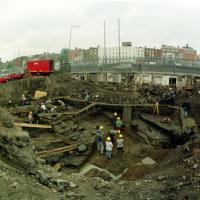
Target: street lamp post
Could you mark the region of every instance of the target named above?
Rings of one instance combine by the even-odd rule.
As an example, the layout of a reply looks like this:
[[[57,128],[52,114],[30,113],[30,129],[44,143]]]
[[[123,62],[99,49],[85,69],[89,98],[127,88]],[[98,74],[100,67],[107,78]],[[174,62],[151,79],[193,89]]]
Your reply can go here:
[[[71,44],[72,32],[73,28],[80,28],[80,26],[71,26],[70,31],[69,41],[68,54],[68,59],[70,63],[70,48]]]
[[[70,49],[71,44],[72,32],[73,28],[80,28],[80,26],[71,26],[70,30],[69,43],[69,51]]]

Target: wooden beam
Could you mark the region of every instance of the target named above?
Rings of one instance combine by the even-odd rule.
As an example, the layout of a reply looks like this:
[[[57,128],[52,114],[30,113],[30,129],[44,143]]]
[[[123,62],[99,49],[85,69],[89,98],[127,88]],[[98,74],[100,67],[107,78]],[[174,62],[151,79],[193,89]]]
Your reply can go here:
[[[42,128],[51,129],[52,127],[52,125],[40,124],[25,123],[14,123],[15,126],[27,127],[32,128]]]
[[[60,171],[61,165],[59,162],[57,163],[53,166],[54,170],[58,171],[59,169]]]
[[[77,148],[77,146],[78,145],[75,144],[67,146],[54,149],[42,151],[38,152],[38,156],[41,158],[47,157],[49,154],[56,154],[60,153],[59,154],[69,151],[71,151]]]
[[[97,103],[93,103],[88,105],[87,106],[82,108],[82,109],[79,110],[74,112],[62,112],[58,113],[60,112],[48,113],[42,113],[37,116],[41,117],[49,116],[58,115],[63,115],[76,116],[84,112],[89,110],[89,109],[93,107],[95,108],[96,104]]]
[[[39,117],[42,117],[56,115],[63,115],[74,116],[76,117],[80,115],[81,113],[86,112],[93,107],[94,107],[95,110],[96,107],[103,108],[111,108],[116,109],[114,108],[119,108],[123,109],[124,107],[143,108],[154,108],[155,106],[155,104],[113,104],[109,103],[95,102],[90,102],[92,103],[84,107],[77,111],[71,112],[63,112],[57,113],[59,112],[51,113],[43,113],[39,114]],[[68,97],[63,96],[65,97],[51,98],[54,99],[61,99],[70,101],[74,102],[78,104],[79,103],[87,103],[87,101],[72,98]],[[180,111],[180,107],[168,105],[162,105],[162,104],[158,106],[161,108],[168,108],[173,110]]]
[[[115,107],[122,107],[126,106],[135,107],[155,107],[155,104],[113,104],[109,103],[95,102],[89,102],[91,103],[90,105],[94,103],[96,104],[96,106],[102,107],[106,106]],[[71,98],[67,96],[62,96],[60,97],[52,98],[52,100],[61,99],[65,100],[69,100],[77,103],[87,103],[87,101],[80,99]],[[180,107],[168,105],[164,105],[160,104],[159,106],[165,108],[170,108],[175,110],[179,110],[180,108]]]
[[[55,142],[59,141],[62,142],[60,141],[64,141],[63,140],[55,138],[50,138],[46,137],[48,138],[32,138],[32,140],[48,140],[57,141]]]
[[[37,115],[40,117],[44,117],[58,115],[70,115],[68,116],[73,115],[76,113],[74,112],[61,112],[63,113],[57,112],[53,112],[51,113],[41,113]]]
[[[97,103],[93,103],[91,104],[87,105],[89,106],[84,107],[76,112],[76,115],[78,115],[84,112],[89,110],[91,108],[95,108],[96,104]]]

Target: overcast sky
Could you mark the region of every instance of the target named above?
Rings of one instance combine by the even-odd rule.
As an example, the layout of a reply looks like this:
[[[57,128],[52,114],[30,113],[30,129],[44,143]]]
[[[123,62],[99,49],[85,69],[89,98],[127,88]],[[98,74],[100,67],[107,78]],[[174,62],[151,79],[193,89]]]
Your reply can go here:
[[[199,23],[200,19],[200,1],[196,0],[155,0],[121,1],[98,1],[74,0],[75,1],[64,0],[0,0],[0,11],[1,15],[0,22],[0,57],[5,61],[18,56],[35,54],[43,52],[59,52],[64,47],[68,47],[70,28],[72,26],[80,26],[80,28],[74,28],[72,32],[71,48],[77,47],[86,48],[99,45],[103,47],[103,23],[106,19],[106,28],[107,46],[118,46],[117,35],[117,18],[120,17],[121,25],[121,41],[132,41],[133,45],[140,46],[159,47],[163,44],[182,46],[188,43],[191,46],[200,51],[200,27]]]

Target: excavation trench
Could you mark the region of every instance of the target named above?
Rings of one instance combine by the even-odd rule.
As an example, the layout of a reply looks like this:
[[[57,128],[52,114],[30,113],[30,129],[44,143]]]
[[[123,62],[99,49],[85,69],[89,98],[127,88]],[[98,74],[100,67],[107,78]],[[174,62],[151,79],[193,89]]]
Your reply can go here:
[[[104,125],[104,141],[112,128],[111,123],[111,118],[114,112],[118,112],[122,117],[123,113],[123,109],[128,104],[117,104],[98,102],[89,102],[89,104],[83,100],[64,96],[62,97],[55,97],[51,98],[51,103],[47,106],[58,105],[58,100],[62,100],[68,107],[60,107],[57,112],[44,114],[39,114],[40,123],[52,125],[53,129],[42,129],[22,128],[29,131],[32,143],[35,147],[37,154],[55,169],[61,171],[68,173],[75,172],[83,173],[88,176],[104,175],[106,178],[111,177],[112,181],[121,178],[134,180],[151,172],[155,166],[159,165],[162,161],[174,147],[187,141],[189,137],[182,134],[183,133],[180,115],[176,107],[164,106],[160,106],[160,116],[152,116],[154,105],[148,104],[129,104],[132,108],[132,121],[125,124],[123,132],[125,142],[124,153],[121,161],[117,154],[116,147],[114,147],[112,160],[108,161],[105,157],[105,155],[101,155],[96,152],[95,133],[96,129],[96,125]],[[34,108],[37,111],[38,102],[33,100],[30,106],[14,108],[11,111],[17,115],[21,113],[24,118],[23,114]],[[143,164],[142,161],[147,156],[156,162],[153,164]],[[165,119],[171,119],[166,122]]]
[[[69,151],[61,152],[56,152],[41,158],[45,159],[47,164],[49,164],[57,170],[69,173],[76,172],[90,177],[99,176],[106,180],[112,180],[125,179],[134,180],[142,177],[153,170],[155,166],[159,164],[171,150],[172,144],[170,146],[170,141],[168,137],[165,136],[165,140],[169,143],[163,148],[162,143],[155,143],[155,141],[148,139],[149,142],[144,143],[144,139],[138,136],[139,129],[126,125],[123,132],[125,141],[124,154],[122,160],[117,155],[116,147],[114,147],[113,154],[113,159],[108,161],[105,156],[96,152],[95,133],[95,129],[96,125],[101,125],[103,124],[105,132],[104,138],[105,140],[111,127],[110,119],[109,117],[112,113],[104,115],[101,110],[101,114],[97,114],[87,115],[83,118],[79,118],[79,123],[75,120],[71,120],[67,122],[67,126],[63,128],[63,122],[56,124],[56,130],[62,129],[64,131],[58,134],[57,132],[42,130],[35,131],[35,129],[29,129],[30,136],[32,137],[32,141],[38,152],[54,150],[75,144],[84,145],[82,151],[78,147]],[[149,157],[156,162],[154,164],[143,164],[142,160],[147,157]],[[148,127],[152,126],[147,123],[143,122],[142,126]],[[84,140],[89,137],[91,139],[87,141]],[[162,131],[156,131],[162,134]]]
[[[140,178],[154,170],[154,167],[159,165],[162,161],[174,147],[185,142],[190,137],[185,137],[183,133],[180,114],[177,110],[166,107],[161,107],[160,116],[156,116],[152,115],[152,107],[145,107],[137,106],[133,107],[132,118],[132,122],[126,123],[123,132],[125,142],[124,153],[121,161],[117,154],[116,147],[114,147],[112,160],[108,161],[105,157],[105,155],[101,155],[96,152],[95,131],[96,125],[104,125],[104,139],[105,141],[110,129],[112,129],[111,122],[112,112],[117,110],[118,113],[122,113],[123,105],[120,106],[107,104],[89,104],[84,101],[76,100],[68,98],[61,98],[67,105],[76,109],[73,114],[67,114],[70,112],[60,112],[59,114],[55,113],[54,115],[43,115],[43,119],[50,117],[53,126],[53,130],[33,129],[27,129],[31,137],[39,156],[46,161],[46,163],[51,165],[54,169],[68,173],[74,172],[86,175],[87,176],[100,176],[107,180],[112,180],[125,179],[134,180]],[[141,163],[144,158],[150,158],[156,162],[149,164]]]

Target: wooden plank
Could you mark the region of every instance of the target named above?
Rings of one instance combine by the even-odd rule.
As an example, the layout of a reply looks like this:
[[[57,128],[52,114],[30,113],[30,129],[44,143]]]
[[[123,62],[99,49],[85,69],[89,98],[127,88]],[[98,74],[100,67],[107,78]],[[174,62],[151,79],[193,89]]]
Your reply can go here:
[[[61,165],[59,162],[57,163],[53,166],[54,170],[58,171],[59,169],[60,171]]]
[[[53,154],[62,153],[73,150],[77,148],[77,145],[75,144],[73,145],[72,145],[64,147],[57,148],[55,149],[47,150],[39,152],[38,151],[38,156],[41,158],[47,157],[49,154]]]
[[[65,112],[61,113],[57,112],[54,112],[50,113],[42,113],[37,116],[42,117],[57,115],[70,115],[68,116],[73,115],[77,112]]]
[[[27,127],[32,128],[48,128],[46,129],[52,128],[52,125],[40,124],[25,123],[14,123],[15,126]]]
[[[77,145],[75,144],[67,146],[66,146],[53,149],[49,150],[46,150],[38,152],[38,155],[49,153],[59,152],[60,151],[67,150],[73,148],[77,148]]]
[[[58,140],[54,139],[55,140],[51,139],[46,138],[48,139],[41,138],[43,139],[38,138],[34,138],[33,137],[32,142],[35,143],[39,141],[43,141],[43,143],[63,143],[61,142],[65,143],[63,140],[57,139]]]
[[[60,142],[64,140],[53,138],[32,138],[32,140],[50,140],[58,142]]]
[[[118,107],[130,106],[133,107],[155,107],[155,104],[113,104],[109,103],[95,102],[90,102],[96,104],[96,106],[103,106]],[[77,103],[87,103],[87,101],[80,99],[71,98],[67,96],[60,96],[62,97],[52,98],[52,100],[55,99],[60,99],[73,101]],[[174,109],[176,110],[180,108],[180,107],[168,105],[159,105],[160,107],[167,108],[165,107],[169,108]],[[92,105],[91,103],[90,105]]]
[[[87,111],[91,108],[96,106],[96,103],[91,103],[93,104],[90,104],[87,106],[77,111],[76,114],[78,115],[86,111]]]
[[[67,112],[57,113],[59,112],[51,113],[42,113],[37,116],[42,117],[56,115],[70,115],[68,116],[72,115],[70,116],[75,116],[80,114],[85,111],[87,111],[91,108],[96,106],[96,103],[93,103],[77,111],[73,112]]]
[[[135,107],[139,107],[146,108],[144,107],[154,108],[155,106],[155,104],[113,104],[109,103],[95,102],[90,102],[92,103],[84,107],[79,110],[74,112],[52,113],[43,113],[39,115],[40,117],[56,115],[62,115],[77,116],[93,107],[99,107],[104,108],[109,107],[114,108]],[[78,103],[86,103],[88,102],[83,100],[77,99],[72,98],[64,96],[63,97],[53,98],[51,99],[60,99],[69,100]],[[180,111],[180,107],[176,106],[166,105],[159,105],[160,108],[167,108],[175,110]]]

